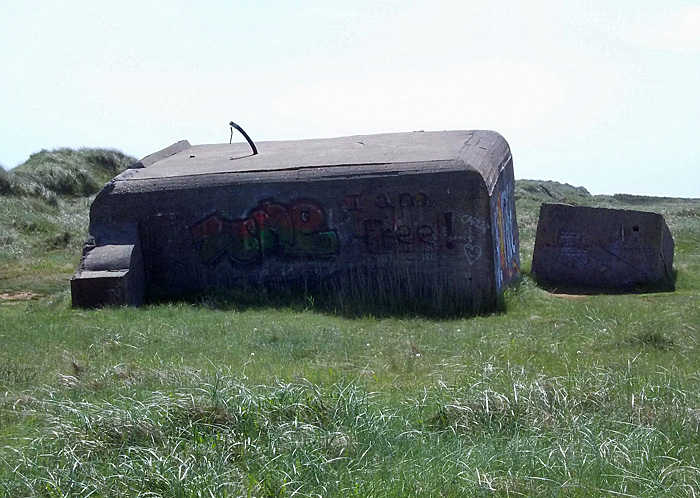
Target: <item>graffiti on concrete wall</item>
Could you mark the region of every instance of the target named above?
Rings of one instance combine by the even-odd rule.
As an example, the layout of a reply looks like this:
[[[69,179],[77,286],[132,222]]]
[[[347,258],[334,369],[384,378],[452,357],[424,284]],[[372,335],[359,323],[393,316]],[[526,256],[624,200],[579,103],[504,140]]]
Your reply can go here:
[[[466,229],[466,235],[462,237],[464,244],[463,248],[465,256],[467,259],[470,265],[482,257],[482,249],[475,239],[475,232],[484,235],[487,233],[489,226],[487,222],[480,218],[467,214],[462,216],[461,221]]]
[[[508,181],[504,178],[504,184],[501,189],[494,193],[495,207],[492,203],[492,211],[496,257],[496,283],[499,290],[509,283],[519,272],[519,255],[514,231],[515,223],[515,208],[513,204],[514,196],[514,180]]]
[[[459,216],[449,209],[441,209],[429,202],[428,194],[421,192],[400,192],[390,194],[386,193],[374,194],[348,194],[342,201],[343,210],[350,215],[354,229],[354,233],[367,253],[375,255],[394,254],[394,255],[417,254],[427,257],[434,254],[460,251],[471,265],[482,257],[482,248],[479,244],[479,237],[487,233],[489,226],[488,222],[475,216],[467,215]]]
[[[190,231],[195,248],[204,262],[208,264],[213,264],[226,257],[237,263],[248,264],[261,261],[264,257],[275,256],[298,258],[331,257],[338,253],[339,242],[336,230],[329,228],[325,210],[318,202],[307,199],[296,199],[287,204],[278,203],[270,198],[262,201],[242,218],[233,220],[225,217],[216,212],[190,227]]]
[[[354,235],[361,240],[366,252],[373,255],[392,254],[425,253],[450,244],[450,234],[452,227],[452,213],[444,213],[446,221],[440,221],[431,216],[428,206],[428,195],[422,192],[414,193],[404,192],[396,194],[348,194],[342,201],[343,208],[354,220]]]
[[[567,259],[567,263],[578,269],[585,269],[589,263],[589,252],[585,249],[591,245],[585,239],[583,235],[575,231],[562,228],[558,237],[558,242],[560,245],[560,254]]]

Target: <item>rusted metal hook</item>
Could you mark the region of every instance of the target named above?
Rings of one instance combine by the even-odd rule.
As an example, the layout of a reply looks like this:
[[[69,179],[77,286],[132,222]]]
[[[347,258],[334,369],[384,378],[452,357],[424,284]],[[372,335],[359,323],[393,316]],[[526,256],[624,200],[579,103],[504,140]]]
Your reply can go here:
[[[253,152],[253,155],[257,155],[258,151],[255,145],[252,140],[244,130],[238,125],[232,121],[229,124],[231,128],[231,132],[230,143],[232,143],[233,131],[234,128],[240,132],[244,137],[250,146]]]

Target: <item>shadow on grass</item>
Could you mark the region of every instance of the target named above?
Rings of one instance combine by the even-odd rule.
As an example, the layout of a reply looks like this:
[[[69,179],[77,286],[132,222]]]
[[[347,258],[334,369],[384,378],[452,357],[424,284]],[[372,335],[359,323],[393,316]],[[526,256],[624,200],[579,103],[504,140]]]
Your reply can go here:
[[[542,290],[546,291],[553,294],[576,295],[613,295],[640,294],[674,292],[677,279],[677,271],[675,268],[671,270],[670,278],[662,282],[616,287],[607,287],[603,286],[577,285],[564,282],[550,282],[538,280],[535,275],[530,274],[530,276]]]
[[[382,288],[341,285],[336,281],[329,285],[328,281],[322,282],[303,281],[287,282],[283,285],[249,285],[244,288],[232,289],[220,288],[180,294],[175,297],[151,300],[151,304],[176,301],[200,305],[211,309],[228,311],[233,310],[242,311],[254,309],[287,309],[297,311],[313,311],[348,318],[360,318],[370,316],[378,318],[398,318],[457,319],[506,312],[505,299],[492,293],[477,296],[462,289],[445,289],[425,282],[418,286],[415,281],[409,285],[404,283]]]
[[[671,351],[676,345],[674,340],[658,330],[643,329],[633,334],[619,342],[620,346],[643,347],[650,347],[662,351]]]

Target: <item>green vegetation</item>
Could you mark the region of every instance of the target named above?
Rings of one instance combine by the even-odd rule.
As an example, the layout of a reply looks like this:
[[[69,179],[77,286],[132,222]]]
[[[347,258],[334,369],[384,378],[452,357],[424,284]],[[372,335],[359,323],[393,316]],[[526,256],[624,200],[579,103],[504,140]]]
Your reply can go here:
[[[93,173],[102,181],[111,175],[95,161],[75,186],[54,187],[26,165],[0,178],[0,339],[0,496],[567,496],[696,496],[700,488],[700,201],[626,196],[591,196],[585,190],[549,182],[519,181],[516,190],[524,273],[523,281],[506,295],[506,313],[455,320],[368,316],[352,319],[318,309],[313,300],[232,302],[212,293],[194,302],[163,303],[138,309],[71,310],[67,281],[78,262],[91,198],[78,195]],[[538,288],[528,276],[539,206],[543,201],[652,210],[664,215],[676,240],[677,292],[654,294],[582,296],[556,296]]]
[[[10,193],[22,194],[27,193],[44,197],[51,201],[54,196],[88,196],[97,193],[101,187],[117,174],[125,169],[137,160],[116,150],[85,148],[77,150],[63,148],[50,151],[43,150],[38,153],[32,154],[26,162],[7,173]]]
[[[25,163],[10,171],[0,170],[0,292],[26,290],[45,295],[65,290],[67,276],[73,272],[86,235],[91,197],[114,176],[137,160],[116,150],[96,149],[59,149],[52,151],[42,151],[32,155]]]

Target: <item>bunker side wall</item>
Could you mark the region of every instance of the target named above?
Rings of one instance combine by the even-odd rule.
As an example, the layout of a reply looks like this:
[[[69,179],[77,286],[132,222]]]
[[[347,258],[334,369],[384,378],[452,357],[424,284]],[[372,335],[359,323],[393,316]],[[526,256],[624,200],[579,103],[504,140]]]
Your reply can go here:
[[[490,221],[492,229],[492,238],[494,245],[494,271],[496,288],[498,293],[503,292],[520,274],[519,233],[516,216],[514,191],[515,185],[512,157],[501,170],[490,200]]]

